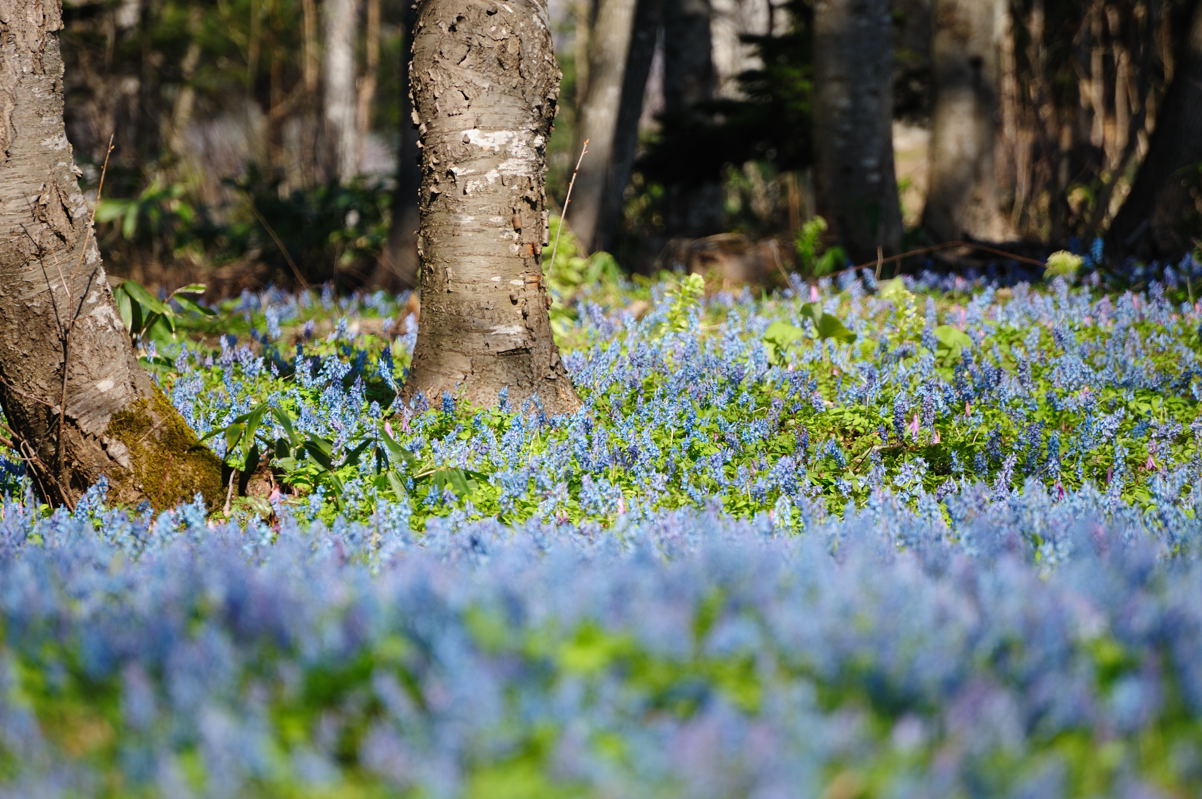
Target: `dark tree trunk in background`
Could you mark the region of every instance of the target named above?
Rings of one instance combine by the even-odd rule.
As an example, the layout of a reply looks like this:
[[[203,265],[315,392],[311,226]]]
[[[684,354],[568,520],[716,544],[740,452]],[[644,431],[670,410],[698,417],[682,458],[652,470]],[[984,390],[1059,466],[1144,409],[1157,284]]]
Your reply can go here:
[[[392,200],[392,212],[388,241],[383,251],[371,282],[375,287],[395,291],[416,288],[418,271],[417,232],[419,223],[418,194],[421,175],[418,164],[418,135],[412,120],[412,103],[409,78],[412,36],[416,19],[416,7],[410,3],[406,8],[404,25],[405,44],[400,65],[401,121],[401,132],[397,156],[396,185]]]
[[[495,406],[500,390],[507,389],[511,405],[519,409],[527,398],[537,394],[549,414],[572,412],[580,405],[552,337],[540,264],[547,228],[545,205],[545,151],[556,109],[560,74],[554,58],[545,0],[485,0],[471,5],[449,0],[423,0],[414,33],[411,75],[413,102],[422,145],[419,243],[422,316],[411,370],[402,393],[407,400],[422,392],[431,403],[447,392],[475,406]]]
[[[590,55],[587,87],[581,100],[577,129],[577,153],[585,139],[589,139],[589,152],[580,171],[567,214],[569,226],[578,237],[585,251],[612,249],[620,221],[623,196],[632,173],[645,88],[653,54],[661,0],[599,0],[590,37]]]
[[[1007,32],[1007,0],[935,0],[932,51],[934,79],[929,184],[923,219],[924,226],[936,241],[958,240],[966,236],[978,240],[1000,242],[1013,237],[1001,208],[996,153],[999,128],[1002,38]]]
[[[324,43],[323,64],[323,99],[325,142],[324,149],[328,164],[328,177],[344,183],[359,173],[360,133],[357,124],[357,99],[355,57],[356,34],[359,29],[358,20],[362,0],[323,0]]]
[[[875,257],[879,248],[889,254],[900,245],[901,220],[892,150],[892,75],[891,20],[888,0],[817,0],[814,7],[815,91],[814,106],[815,175],[819,210],[827,219],[839,241],[854,261],[865,262]]]
[[[0,404],[40,492],[51,503],[72,505],[102,475],[110,479],[110,499],[124,504],[148,501],[159,510],[202,493],[211,504],[221,495],[221,462],[200,445],[179,414],[139,366],[115,308],[92,230],[88,205],[79,188],[71,149],[64,131],[62,93],[63,66],[56,32],[62,27],[59,0],[0,0]]]
[[[715,99],[715,77],[711,31],[711,9],[709,0],[665,0],[663,18],[664,40],[664,118],[681,136],[682,146],[687,143],[687,130],[705,122],[704,116],[698,113],[697,105]],[[666,186],[664,230],[668,236],[694,238],[720,232],[724,227],[723,189],[718,176],[701,174],[692,179]]]
[[[1158,113],[1148,152],[1138,171],[1131,190],[1112,223],[1106,240],[1112,253],[1145,257],[1177,257],[1189,249],[1193,243],[1182,226],[1189,214],[1199,214],[1198,202],[1202,197],[1202,86],[1202,2],[1195,2],[1187,34],[1184,38],[1171,83]]]

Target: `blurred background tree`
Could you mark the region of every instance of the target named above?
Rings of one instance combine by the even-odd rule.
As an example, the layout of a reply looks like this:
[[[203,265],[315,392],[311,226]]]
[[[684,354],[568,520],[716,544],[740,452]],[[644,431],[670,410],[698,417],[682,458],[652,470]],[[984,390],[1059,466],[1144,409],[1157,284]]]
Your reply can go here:
[[[1080,247],[1106,235],[1110,257],[1176,258],[1200,245],[1197,85],[1200,0],[895,0],[874,4],[878,24],[854,27],[847,37],[825,34],[823,19],[847,3],[828,0],[552,0],[549,16],[565,81],[549,154],[551,207],[560,209],[584,139],[591,141],[565,219],[586,250],[609,250],[628,271],[681,267],[714,270],[730,282],[770,281],[795,268],[809,276],[885,252],[962,240],[990,242],[1030,254]],[[266,282],[406,289],[416,282],[416,137],[411,127],[406,70],[412,10],[406,0],[66,0],[67,125],[86,178],[93,183],[110,133],[118,140],[98,218],[103,246],[115,273],[151,283],[209,282],[223,292]],[[900,214],[905,233],[869,234],[848,222]],[[879,124],[848,123],[865,97],[885,98]],[[951,269],[965,265],[974,253],[964,248],[901,261],[902,269],[941,256]],[[878,58],[878,68],[838,74],[849,49]],[[840,208],[854,191],[871,195],[868,212]]]

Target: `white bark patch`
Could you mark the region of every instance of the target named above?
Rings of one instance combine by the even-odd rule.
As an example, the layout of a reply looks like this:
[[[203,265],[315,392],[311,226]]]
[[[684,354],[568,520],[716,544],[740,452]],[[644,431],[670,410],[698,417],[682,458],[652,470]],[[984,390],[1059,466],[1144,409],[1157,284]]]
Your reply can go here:
[[[110,329],[117,329],[124,332],[124,325],[114,309],[109,303],[98,302],[88,315],[98,320],[102,320],[102,325],[107,324]]]
[[[107,378],[95,383],[94,390],[99,393],[106,393],[113,389],[115,385],[114,380]]]
[[[520,176],[531,174],[531,159],[528,157],[521,156],[508,159],[499,164],[498,168],[494,173],[490,173],[490,176],[496,173],[503,175]]]
[[[490,332],[499,336],[520,336],[524,334],[525,328],[519,325],[501,325],[490,329]]]
[[[517,132],[505,130],[491,131],[482,131],[474,128],[463,131],[464,141],[475,146],[491,151],[498,152],[503,148],[510,146],[517,137]]]

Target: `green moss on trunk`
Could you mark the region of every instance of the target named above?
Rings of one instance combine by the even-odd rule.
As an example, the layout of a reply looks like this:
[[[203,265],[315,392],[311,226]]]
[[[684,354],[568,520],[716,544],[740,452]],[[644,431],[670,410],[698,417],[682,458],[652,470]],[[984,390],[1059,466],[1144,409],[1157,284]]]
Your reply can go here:
[[[211,509],[216,507],[222,494],[222,461],[202,444],[160,388],[155,386],[151,396],[137,401],[112,417],[105,435],[123,444],[129,451],[130,468],[110,475],[110,497],[114,502],[134,504],[146,500],[157,510],[165,510],[192,499],[199,492]]]

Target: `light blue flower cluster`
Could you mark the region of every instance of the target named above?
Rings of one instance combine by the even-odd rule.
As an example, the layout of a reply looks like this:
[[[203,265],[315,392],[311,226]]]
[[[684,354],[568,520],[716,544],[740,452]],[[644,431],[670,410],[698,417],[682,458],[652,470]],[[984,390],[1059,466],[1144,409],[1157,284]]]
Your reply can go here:
[[[1158,511],[1144,512],[1087,489],[1057,498],[1033,480],[1019,493],[974,483],[937,499],[919,490],[910,503],[883,489],[840,518],[819,502],[781,500],[771,512],[741,521],[715,510],[629,511],[610,527],[435,519],[415,534],[405,502],[381,506],[364,522],[310,523],[285,512],[272,526],[206,523],[202,508],[190,505],[154,518],[91,507],[41,518],[24,502],[0,507],[0,685],[0,769],[9,795],[280,796],[375,790],[418,796],[572,796],[759,797],[815,796],[844,781],[874,796],[1181,795],[1202,779],[1202,522],[1202,490],[1171,473],[1152,481]]]
[[[224,309],[215,346],[186,345],[159,379],[196,430],[216,432],[264,401],[284,412],[296,431],[328,440],[336,458],[383,430],[418,463],[471,470],[465,488],[404,474],[400,496],[382,489],[370,456],[339,466],[336,497],[304,458],[281,472],[285,492],[263,510],[220,521],[191,504],[157,516],[105,507],[100,485],[72,513],[43,513],[6,465],[0,509],[0,796],[410,796],[415,797],[1186,796],[1202,783],[1202,355],[1199,306],[1188,300],[1196,263],[1147,273],[1149,289],[1118,294],[1058,281],[1048,289],[930,276],[868,292],[871,276],[790,288],[766,298],[723,292],[702,300],[667,282],[595,293],[586,287],[552,314],[584,408],[551,420],[535,405],[476,411],[433,396],[404,407],[395,397],[417,330],[402,297],[248,294]],[[825,336],[814,319],[834,315],[851,335]],[[262,437],[283,435],[278,416],[265,414]]]

